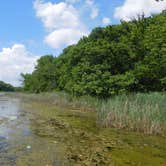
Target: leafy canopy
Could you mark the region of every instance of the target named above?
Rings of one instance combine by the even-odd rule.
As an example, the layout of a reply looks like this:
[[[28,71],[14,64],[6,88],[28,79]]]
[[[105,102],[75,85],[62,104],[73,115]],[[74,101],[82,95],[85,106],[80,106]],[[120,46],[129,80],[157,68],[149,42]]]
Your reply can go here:
[[[144,15],[140,16],[136,19],[129,22],[122,21],[121,24],[108,26],[104,28],[98,27],[94,29],[88,37],[83,37],[76,45],[72,45],[64,49],[62,53],[59,57],[55,57],[48,55],[40,58],[36,67],[32,74],[27,74],[23,75],[24,80],[23,83],[25,91],[38,92],[58,90],[66,91],[74,95],[88,95],[102,97],[108,97],[116,94],[130,92],[135,92],[162,91],[166,90],[166,17],[166,13],[164,10],[161,14],[153,15],[149,18],[145,18]]]

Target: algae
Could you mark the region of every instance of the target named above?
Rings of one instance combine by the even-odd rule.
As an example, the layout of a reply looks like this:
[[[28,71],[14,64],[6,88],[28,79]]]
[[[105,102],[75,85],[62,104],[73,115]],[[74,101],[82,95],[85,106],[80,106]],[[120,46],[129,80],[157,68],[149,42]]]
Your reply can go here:
[[[1,165],[4,166],[10,165],[15,166],[64,166],[166,166],[166,140],[164,137],[156,136],[150,136],[134,132],[129,132],[124,130],[120,130],[109,128],[101,128],[96,122],[96,112],[88,112],[70,108],[62,108],[50,103],[31,100],[27,100],[24,98],[21,103],[21,110],[16,124],[12,124],[11,128],[15,131],[12,135],[12,143],[7,150],[2,152],[0,159],[4,158]],[[27,148],[28,145],[32,148]]]
[[[83,112],[79,110],[65,109],[58,108],[54,105],[33,102],[29,110],[33,110],[35,114],[38,114],[37,124],[32,124],[34,130],[36,134],[42,137],[49,137],[53,138],[60,144],[65,148],[64,153],[65,159],[69,165],[73,165],[90,166],[96,165],[103,166],[101,165],[124,166],[138,166],[146,165],[149,166],[165,166],[166,162],[166,141],[164,138],[156,136],[148,136],[143,134],[108,128],[101,128],[96,122],[96,114],[93,112]]]

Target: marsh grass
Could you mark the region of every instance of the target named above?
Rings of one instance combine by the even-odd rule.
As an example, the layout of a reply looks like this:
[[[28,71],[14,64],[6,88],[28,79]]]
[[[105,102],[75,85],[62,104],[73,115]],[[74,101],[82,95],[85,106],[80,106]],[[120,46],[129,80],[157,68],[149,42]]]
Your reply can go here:
[[[144,133],[149,134],[153,134],[158,135],[156,134],[166,135],[166,94],[162,93],[153,93],[145,94],[137,93],[139,94],[117,96],[108,100],[103,102],[97,110],[98,110],[98,119],[102,125],[102,126],[107,127],[112,127],[126,129],[133,131],[143,132]]]
[[[111,127],[133,131],[142,132],[146,134],[161,135],[166,136],[166,93],[141,93],[126,95],[117,96],[104,100],[93,98],[89,96],[79,97],[75,97],[65,93],[59,92],[54,93],[32,94],[19,94],[21,98],[28,100],[36,101],[40,102],[44,102],[48,104],[52,104],[59,107],[70,109],[74,109],[84,111],[93,111],[97,113],[97,124],[104,127]]]

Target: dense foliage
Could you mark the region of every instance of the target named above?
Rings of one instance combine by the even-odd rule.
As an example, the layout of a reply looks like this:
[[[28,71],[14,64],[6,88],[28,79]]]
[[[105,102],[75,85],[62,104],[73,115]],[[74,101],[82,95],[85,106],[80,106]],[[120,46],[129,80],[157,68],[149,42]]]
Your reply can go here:
[[[36,67],[32,74],[23,74],[24,82],[23,80],[24,89],[28,91],[35,92],[58,90],[63,90],[75,95],[87,95],[103,97],[108,97],[117,94],[129,92],[166,91],[166,12],[164,11],[160,14],[145,18],[144,16],[140,16],[136,19],[130,22],[126,22],[122,21],[120,25],[113,25],[103,28],[99,27],[94,29],[88,37],[84,37],[75,45],[70,46],[64,49],[62,54],[58,57],[54,57],[49,55],[40,58]]]
[[[2,81],[0,81],[0,91],[14,91],[14,87],[13,86]]]

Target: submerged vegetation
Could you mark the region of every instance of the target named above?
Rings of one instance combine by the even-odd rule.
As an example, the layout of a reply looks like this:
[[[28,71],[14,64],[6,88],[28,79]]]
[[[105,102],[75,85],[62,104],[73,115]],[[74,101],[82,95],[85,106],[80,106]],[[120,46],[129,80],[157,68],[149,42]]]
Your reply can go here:
[[[138,93],[139,94],[121,95],[117,96],[104,100],[99,99],[88,96],[82,97],[75,97],[65,93],[42,93],[40,94],[31,94],[27,95],[25,94],[20,94],[24,99],[24,95],[28,99],[33,101],[43,102],[58,107],[62,109],[71,109],[85,111],[96,112],[97,116],[96,121],[96,126],[109,127],[124,129],[130,131],[143,132],[141,133],[166,136],[166,93],[149,93],[144,94]]]
[[[14,98],[20,98],[22,111],[20,117],[22,120],[20,124],[26,124],[28,119],[29,128],[31,132],[29,132],[30,136],[16,137],[15,140],[17,145],[13,153],[18,156],[16,163],[17,166],[32,165],[36,166],[40,165],[77,166],[79,165],[84,166],[134,166],[138,165],[145,166],[165,166],[166,158],[166,142],[165,138],[156,136],[145,136],[144,134],[108,128],[104,128],[96,124],[97,117],[95,112],[86,111],[86,109],[93,108],[95,104],[100,102],[92,98],[86,102],[87,98],[85,97],[77,99],[65,94],[27,94],[17,94],[13,93],[10,95],[14,95]],[[25,150],[25,146],[31,145],[31,149]],[[84,105],[84,111],[80,111],[79,107]],[[20,145],[19,146],[20,139],[25,143]],[[17,124],[16,131],[18,132],[20,129]]]

